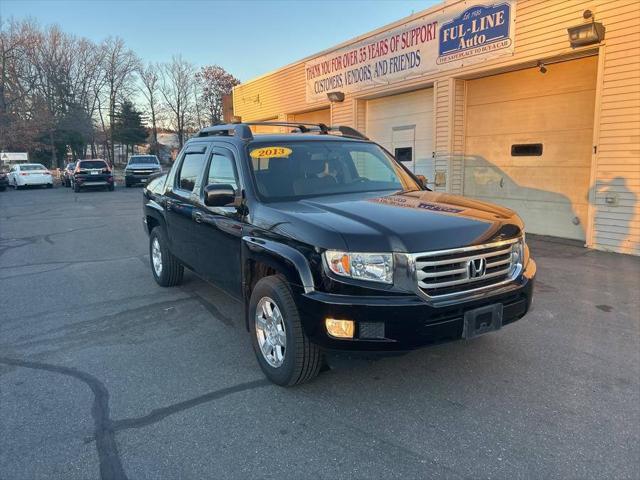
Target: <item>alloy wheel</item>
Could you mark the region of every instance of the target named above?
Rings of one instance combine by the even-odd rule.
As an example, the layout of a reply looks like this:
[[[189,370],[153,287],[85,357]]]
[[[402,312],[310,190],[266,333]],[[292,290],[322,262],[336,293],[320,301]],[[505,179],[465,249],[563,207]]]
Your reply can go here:
[[[163,266],[162,261],[162,255],[159,242],[157,237],[153,238],[151,252],[152,262],[154,270],[157,276],[160,277],[162,273]]]
[[[257,304],[255,318],[255,329],[259,347],[264,358],[269,365],[275,368],[281,367],[284,362],[286,351],[286,329],[283,316],[278,306],[273,299],[266,297],[262,297]]]

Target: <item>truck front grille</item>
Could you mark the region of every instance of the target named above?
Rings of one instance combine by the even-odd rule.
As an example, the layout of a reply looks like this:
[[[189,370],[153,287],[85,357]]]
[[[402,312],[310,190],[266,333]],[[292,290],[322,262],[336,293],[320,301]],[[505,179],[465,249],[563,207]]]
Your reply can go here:
[[[451,296],[462,295],[467,292],[488,288],[513,280],[520,273],[523,252],[521,239],[517,238],[494,243],[456,249],[422,253],[414,255],[417,281],[419,289],[428,296],[434,298],[445,296]]]

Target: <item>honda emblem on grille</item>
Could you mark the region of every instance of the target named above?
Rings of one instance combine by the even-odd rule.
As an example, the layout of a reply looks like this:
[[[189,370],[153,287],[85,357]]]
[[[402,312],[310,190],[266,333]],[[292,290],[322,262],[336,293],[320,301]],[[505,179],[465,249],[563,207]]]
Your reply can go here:
[[[478,258],[475,258],[468,261],[467,267],[469,278],[476,279],[474,278],[479,278],[484,276],[486,272],[486,259],[482,257]]]

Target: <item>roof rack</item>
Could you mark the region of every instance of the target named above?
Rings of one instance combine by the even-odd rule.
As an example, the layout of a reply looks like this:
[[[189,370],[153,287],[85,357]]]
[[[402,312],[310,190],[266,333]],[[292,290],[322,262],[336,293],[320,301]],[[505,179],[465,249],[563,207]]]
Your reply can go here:
[[[370,139],[353,128],[346,126],[328,126],[323,123],[283,122],[243,122],[239,123],[235,123],[216,125],[206,127],[200,130],[197,136],[202,137],[218,135],[223,136],[235,136],[243,140],[252,140],[254,136],[249,127],[252,126],[263,126],[290,127],[294,130],[287,132],[292,134],[299,133],[317,133],[323,135],[339,133],[344,137],[368,140]]]

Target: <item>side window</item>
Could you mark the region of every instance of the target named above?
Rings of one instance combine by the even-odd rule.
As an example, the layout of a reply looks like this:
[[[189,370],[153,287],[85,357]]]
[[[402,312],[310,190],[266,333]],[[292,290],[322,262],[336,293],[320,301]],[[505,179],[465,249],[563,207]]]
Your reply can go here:
[[[234,160],[229,156],[216,152],[214,152],[211,158],[208,175],[208,180],[207,184],[212,184],[216,183],[221,184],[228,184],[233,186],[234,190],[238,190],[236,170],[235,169]]]
[[[177,174],[175,183],[179,189],[191,192],[193,192],[198,179],[203,169],[205,161],[205,152],[187,152],[182,162],[180,169]]]

